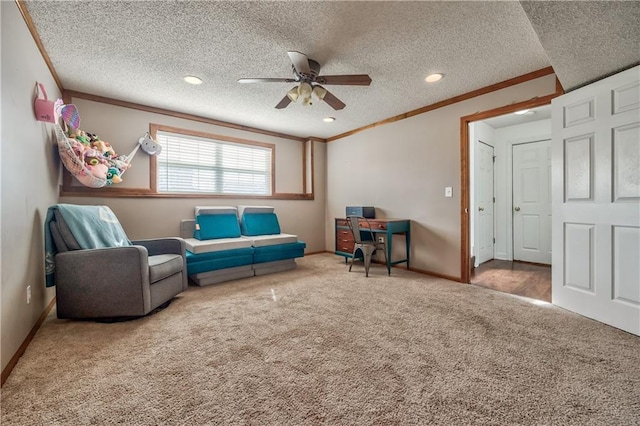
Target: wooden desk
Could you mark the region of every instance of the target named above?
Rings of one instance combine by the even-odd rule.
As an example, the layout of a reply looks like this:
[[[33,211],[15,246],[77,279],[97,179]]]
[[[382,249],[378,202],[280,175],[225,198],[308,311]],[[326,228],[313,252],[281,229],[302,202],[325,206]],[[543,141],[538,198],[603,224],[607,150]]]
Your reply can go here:
[[[381,235],[385,235],[385,239],[387,251],[387,259],[389,267],[400,263],[406,263],[408,270],[410,259],[410,221],[407,219],[369,219],[360,221],[360,227],[368,230],[367,220],[370,225],[375,237]],[[354,239],[345,218],[335,218],[335,255],[345,256],[345,262],[352,256],[354,245]],[[393,235],[396,234],[405,235],[406,254],[406,258],[395,261],[391,259]]]

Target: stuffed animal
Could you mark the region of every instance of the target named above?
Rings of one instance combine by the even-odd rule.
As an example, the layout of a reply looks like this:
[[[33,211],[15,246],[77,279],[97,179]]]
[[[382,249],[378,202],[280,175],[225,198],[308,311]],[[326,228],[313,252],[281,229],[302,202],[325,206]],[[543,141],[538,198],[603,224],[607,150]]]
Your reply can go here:
[[[95,165],[87,165],[86,167],[89,172],[94,176],[101,179],[108,179],[108,170],[109,170],[108,166],[104,164],[99,163]]]
[[[111,157],[109,160],[110,163],[121,171],[123,171],[131,167],[127,156],[122,155],[122,156]]]
[[[71,128],[68,134],[68,140],[77,158],[84,163],[86,171],[90,174],[98,178],[107,180],[107,185],[122,182],[122,173],[131,166],[126,156],[118,156],[115,151],[108,142],[101,140],[96,134],[88,133],[80,129],[75,128]]]
[[[118,183],[122,182],[122,180],[120,176],[121,172],[115,167],[109,167],[107,171],[106,177],[107,181],[108,186],[109,185],[113,183]]]
[[[98,164],[107,164],[107,161],[100,151],[91,148],[85,148],[84,155],[84,160],[85,164],[89,165],[94,166]]]
[[[99,137],[98,135],[87,132],[86,131],[86,135],[89,137],[90,141],[91,142],[95,142],[101,139]]]
[[[57,115],[61,116],[66,124],[71,128],[75,129],[79,128],[80,122],[80,117],[77,108],[74,104],[62,104],[62,100],[58,100],[61,102],[59,103],[56,102],[56,109]]]
[[[85,162],[87,165],[94,166],[95,166],[101,163],[100,162],[98,158],[94,157],[85,157]]]
[[[69,137],[77,140],[86,145],[90,145],[90,140],[87,136],[85,132],[79,129],[72,129],[69,134]]]
[[[80,142],[75,139],[73,139],[69,138],[68,140],[71,147],[75,155],[79,160],[83,161],[84,157],[85,146]]]
[[[95,139],[91,144],[94,148],[100,151],[106,157],[112,157],[116,155],[114,150],[110,145],[108,142],[103,141],[99,139]]]
[[[143,151],[150,155],[159,155],[162,149],[162,146],[157,143],[152,139],[148,133],[144,137],[139,139],[139,144]]]

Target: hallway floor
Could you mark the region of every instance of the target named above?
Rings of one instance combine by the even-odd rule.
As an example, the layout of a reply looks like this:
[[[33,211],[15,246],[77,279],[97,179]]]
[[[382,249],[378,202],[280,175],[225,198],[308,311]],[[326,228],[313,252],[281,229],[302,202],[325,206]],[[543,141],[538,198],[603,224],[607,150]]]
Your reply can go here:
[[[531,298],[551,303],[551,266],[508,261],[494,259],[484,263],[478,267],[472,270],[471,283],[477,285],[508,293]]]

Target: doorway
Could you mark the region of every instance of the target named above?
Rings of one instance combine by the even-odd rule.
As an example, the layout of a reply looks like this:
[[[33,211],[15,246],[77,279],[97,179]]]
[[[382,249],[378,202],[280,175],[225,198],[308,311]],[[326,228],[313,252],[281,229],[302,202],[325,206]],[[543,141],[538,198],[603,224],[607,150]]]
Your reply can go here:
[[[468,135],[469,171],[469,208],[470,236],[467,249],[471,256],[469,282],[498,290],[550,302],[551,298],[551,265],[550,140],[551,132],[550,105],[528,110],[526,114],[507,114],[469,122]]]
[[[512,145],[512,168],[513,242],[513,260],[551,265],[551,189],[550,185],[551,153],[551,145],[550,140],[537,141]]]

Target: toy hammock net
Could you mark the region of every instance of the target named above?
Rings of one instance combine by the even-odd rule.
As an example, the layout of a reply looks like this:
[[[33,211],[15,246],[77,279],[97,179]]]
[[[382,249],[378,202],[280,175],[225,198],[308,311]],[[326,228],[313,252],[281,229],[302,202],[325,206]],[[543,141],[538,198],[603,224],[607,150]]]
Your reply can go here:
[[[99,161],[92,165],[87,162],[87,155],[85,149],[81,141],[68,137],[62,127],[56,123],[55,128],[58,149],[61,160],[65,167],[79,182],[88,187],[95,188],[101,188],[112,183],[119,182],[121,177],[130,166],[130,162],[138,147],[128,156],[112,157],[114,158],[104,157]],[[105,178],[100,176],[105,174]],[[106,168],[106,174],[103,172]]]

